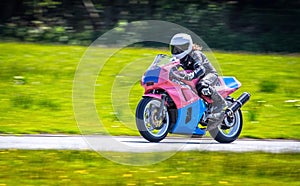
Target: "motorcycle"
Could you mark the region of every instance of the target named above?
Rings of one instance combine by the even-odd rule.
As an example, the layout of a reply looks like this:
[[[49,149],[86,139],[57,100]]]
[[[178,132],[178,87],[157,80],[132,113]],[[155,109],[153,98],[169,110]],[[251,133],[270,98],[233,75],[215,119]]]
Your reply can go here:
[[[212,111],[211,105],[212,101],[209,97],[203,96],[199,96],[195,87],[200,78],[190,81],[177,79],[175,75],[181,72],[178,68],[180,65],[180,61],[169,57],[163,54],[159,54],[144,74],[141,81],[141,85],[145,91],[136,109],[136,125],[141,135],[150,142],[158,142],[164,139],[169,133],[174,134],[192,135],[201,136],[205,135],[208,121],[207,115]],[[245,92],[236,100],[229,95],[241,87],[241,83],[234,77],[219,77],[215,87],[218,92],[224,97],[228,104],[223,122],[219,126],[214,129],[209,131],[210,135],[217,141],[221,143],[230,143],[236,140],[239,136],[241,132],[243,124],[242,113],[240,109],[250,98],[250,94]]]

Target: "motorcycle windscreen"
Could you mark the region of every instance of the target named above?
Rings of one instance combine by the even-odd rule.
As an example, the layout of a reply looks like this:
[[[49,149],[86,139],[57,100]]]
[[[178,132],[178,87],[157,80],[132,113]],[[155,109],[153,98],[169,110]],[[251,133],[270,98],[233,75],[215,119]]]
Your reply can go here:
[[[179,109],[178,110],[178,114],[177,121],[172,130],[171,133],[178,134],[186,134],[190,135],[194,134],[196,129],[198,128],[198,124],[202,116],[206,109],[205,105],[201,99],[191,104],[186,106]]]

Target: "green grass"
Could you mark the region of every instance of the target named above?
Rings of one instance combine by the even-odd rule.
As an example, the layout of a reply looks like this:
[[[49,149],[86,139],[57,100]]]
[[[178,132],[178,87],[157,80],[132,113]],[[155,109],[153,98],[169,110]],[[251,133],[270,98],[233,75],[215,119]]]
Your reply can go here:
[[[280,154],[258,153],[192,152],[180,152],[168,159],[153,165],[141,166],[130,166],[117,164],[104,158],[95,152],[91,151],[38,151],[16,150],[0,150],[0,186],[21,185],[262,185],[273,185],[271,186],[288,185],[295,186],[300,184],[299,174],[300,162],[300,154]],[[127,155],[123,153],[122,157]]]
[[[72,85],[77,66],[86,49],[85,47],[74,46],[44,45],[16,43],[0,43],[0,133],[11,134],[38,133],[55,133],[80,134],[73,112],[72,97]],[[229,76],[235,76],[242,84],[242,88],[234,94],[235,98],[245,90],[252,94],[251,100],[243,107],[244,121],[244,127],[241,137],[264,138],[283,138],[300,139],[299,126],[300,103],[299,84],[300,57],[296,55],[260,54],[214,52],[224,75]],[[95,94],[96,110],[107,131],[114,135],[138,135],[134,122],[134,110],[143,92],[137,81],[157,53],[168,53],[168,51],[162,51],[158,49],[149,49],[125,48],[114,54],[100,71],[95,83]],[[87,115],[79,129],[92,127],[90,131],[105,133],[105,131],[95,123],[90,123]],[[95,61],[102,58],[106,54],[102,52],[96,55]],[[91,113],[90,109],[84,112]],[[111,100],[113,96],[113,108]],[[20,78],[15,76],[21,76],[25,79]],[[108,48],[108,52],[113,50]],[[125,99],[129,100],[129,105]]]
[[[28,44],[4,43],[0,45],[0,98],[1,102],[0,111],[0,133],[78,133],[78,129],[73,115],[72,106],[72,81],[76,67],[85,49],[84,47],[52,46]],[[15,81],[14,76],[23,76],[25,79],[25,84],[18,85]]]

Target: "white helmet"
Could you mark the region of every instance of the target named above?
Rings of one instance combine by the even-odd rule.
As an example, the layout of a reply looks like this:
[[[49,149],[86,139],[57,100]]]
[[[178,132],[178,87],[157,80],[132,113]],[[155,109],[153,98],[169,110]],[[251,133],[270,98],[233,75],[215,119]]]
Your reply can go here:
[[[191,36],[187,34],[183,33],[178,33],[173,36],[170,42],[170,49],[173,56],[174,57],[179,58],[177,59],[181,59],[183,58],[187,55],[192,51],[192,47],[193,43]]]

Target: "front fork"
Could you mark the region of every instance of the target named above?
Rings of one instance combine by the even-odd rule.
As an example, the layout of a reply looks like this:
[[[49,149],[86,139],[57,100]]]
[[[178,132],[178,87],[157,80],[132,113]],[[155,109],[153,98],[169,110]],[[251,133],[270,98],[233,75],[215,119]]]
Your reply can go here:
[[[158,118],[159,120],[164,118],[164,107],[166,99],[166,95],[164,94],[162,94],[161,99],[161,104],[159,110],[159,117]]]

